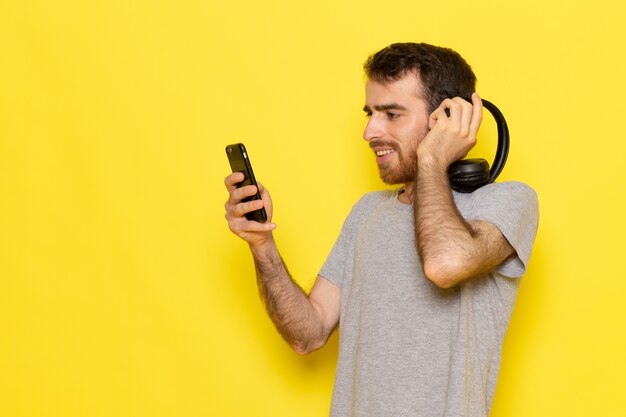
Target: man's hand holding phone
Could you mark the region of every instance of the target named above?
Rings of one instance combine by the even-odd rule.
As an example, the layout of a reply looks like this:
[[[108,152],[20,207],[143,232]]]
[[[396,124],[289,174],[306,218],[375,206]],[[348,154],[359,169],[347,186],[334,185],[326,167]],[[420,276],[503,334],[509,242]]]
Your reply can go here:
[[[258,182],[258,189],[256,185],[236,186],[244,180],[244,174],[240,172],[235,172],[225,178],[225,185],[229,193],[229,197],[225,204],[225,208],[226,212],[225,216],[231,231],[244,240],[249,243],[251,247],[260,247],[272,239],[271,231],[277,228],[275,224],[271,222],[272,214],[272,204],[269,192]],[[267,222],[263,223],[247,219],[246,215],[262,208],[264,208],[267,215]],[[255,196],[258,190],[262,199],[254,199],[247,201],[241,201],[247,198]]]

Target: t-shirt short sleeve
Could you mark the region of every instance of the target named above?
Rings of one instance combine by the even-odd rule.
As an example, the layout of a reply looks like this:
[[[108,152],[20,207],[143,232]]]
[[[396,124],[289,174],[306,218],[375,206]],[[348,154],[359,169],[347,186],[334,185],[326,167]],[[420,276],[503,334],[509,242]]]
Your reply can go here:
[[[346,264],[350,258],[349,259],[348,253],[350,249],[350,242],[352,239],[351,226],[354,208],[345,220],[339,235],[333,246],[333,247],[321,269],[319,275],[341,288],[346,274]]]
[[[497,227],[515,250],[517,255],[507,260],[497,268],[496,272],[512,278],[521,277],[524,273],[528,264],[537,230],[538,222],[538,202],[536,192],[527,185],[519,182],[507,182],[490,184],[479,189],[472,193],[469,211],[465,216],[467,221],[477,220],[489,222]]]
[[[356,238],[355,231],[360,223],[363,221],[363,216],[376,198],[376,193],[370,193],[363,196],[352,208],[349,214],[345,220],[339,235],[331,251],[321,269],[319,275],[341,288],[347,276],[351,273],[350,268],[350,264],[353,260],[354,246],[354,242]]]

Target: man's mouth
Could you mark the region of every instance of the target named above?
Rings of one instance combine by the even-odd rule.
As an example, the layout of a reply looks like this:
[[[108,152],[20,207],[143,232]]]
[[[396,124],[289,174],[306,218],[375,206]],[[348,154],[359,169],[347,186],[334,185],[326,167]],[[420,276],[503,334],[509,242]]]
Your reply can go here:
[[[373,146],[372,149],[374,152],[376,156],[376,162],[379,164],[387,161],[388,159],[393,158],[393,154],[397,153],[396,152],[394,148],[387,145],[382,145],[384,146],[377,145],[379,146]]]
[[[395,152],[393,149],[389,149],[385,150],[381,150],[375,151],[375,152],[378,157],[382,157],[384,156],[392,153]]]

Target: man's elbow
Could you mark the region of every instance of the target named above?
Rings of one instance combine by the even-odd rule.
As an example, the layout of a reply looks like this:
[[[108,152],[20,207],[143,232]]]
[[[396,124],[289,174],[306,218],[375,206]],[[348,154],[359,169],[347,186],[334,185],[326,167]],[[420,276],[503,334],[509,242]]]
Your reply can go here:
[[[445,261],[429,261],[425,262],[423,267],[425,276],[434,284],[441,289],[449,289],[460,283],[465,277],[463,273],[467,271],[455,260],[448,259]]]
[[[324,346],[326,340],[318,339],[319,340],[303,341],[294,341],[290,343],[291,348],[300,355],[304,356],[308,355]]]

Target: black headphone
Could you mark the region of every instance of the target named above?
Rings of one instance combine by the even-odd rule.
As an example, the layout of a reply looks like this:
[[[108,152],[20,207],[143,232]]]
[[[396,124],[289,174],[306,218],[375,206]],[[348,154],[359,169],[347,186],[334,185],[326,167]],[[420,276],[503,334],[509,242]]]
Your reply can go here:
[[[503,115],[495,105],[488,101],[483,99],[482,101],[483,105],[492,115],[497,123],[498,139],[498,144],[495,158],[491,168],[486,160],[478,158],[474,159],[465,159],[457,161],[451,164],[448,170],[448,175],[451,187],[456,191],[464,193],[469,193],[474,191],[484,185],[494,182],[504,167],[509,151],[510,138],[507,124]]]

